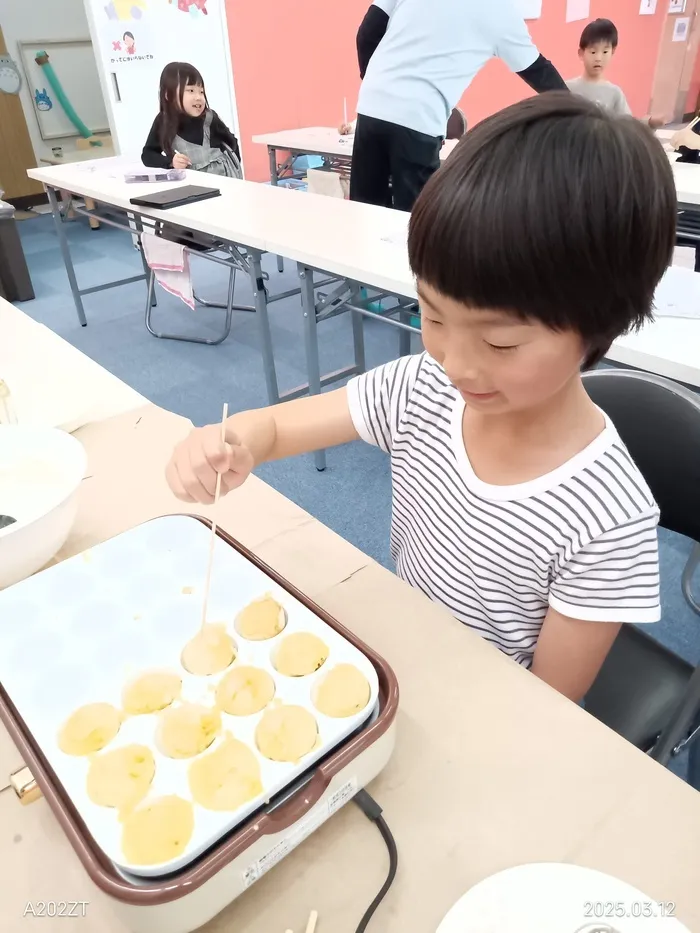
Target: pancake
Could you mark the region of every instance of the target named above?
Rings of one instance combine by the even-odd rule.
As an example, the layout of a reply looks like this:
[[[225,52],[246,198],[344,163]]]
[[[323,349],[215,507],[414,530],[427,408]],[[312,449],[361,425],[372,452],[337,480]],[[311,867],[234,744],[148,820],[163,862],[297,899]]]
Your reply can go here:
[[[219,673],[227,669],[236,658],[236,646],[232,638],[227,632],[224,624],[209,624],[202,627],[195,637],[186,645],[182,653],[181,660],[182,665],[189,673],[199,676],[209,676]]]
[[[222,678],[217,687],[216,694],[216,704],[221,711],[234,716],[248,716],[260,712],[270,703],[275,694],[275,684],[272,676],[262,669],[248,666],[241,666],[233,669]]]
[[[125,686],[122,695],[122,705],[125,713],[132,715],[142,715],[157,712],[166,708],[180,695],[182,681],[178,674],[162,671],[151,671],[143,674],[133,680]]]
[[[248,640],[255,641],[267,640],[275,637],[286,627],[287,615],[283,607],[272,597],[268,595],[249,604],[237,616],[235,622],[235,629],[240,636]]]
[[[299,677],[308,675],[320,669],[327,659],[329,654],[328,646],[317,636],[306,632],[299,632],[287,636],[279,645],[274,654],[272,659],[275,669],[281,674],[292,677]]]
[[[371,692],[369,683],[363,674],[352,664],[339,664],[328,672],[315,686],[312,694],[314,706],[320,713],[333,718],[346,718],[361,712],[368,704]]]
[[[221,730],[221,718],[218,710],[196,704],[186,703],[166,710],[161,714],[156,732],[156,747],[164,756],[174,759],[184,759],[191,758],[205,751],[213,742]]]
[[[99,755],[92,760],[87,777],[87,793],[91,800],[98,805],[125,811],[131,810],[140,803],[147,794],[155,774],[155,762],[151,750],[146,746],[134,744],[115,749]]]
[[[194,814],[193,805],[188,801],[173,795],[155,799],[133,811],[124,819],[122,833],[122,849],[128,862],[133,865],[154,865],[167,862],[181,855],[191,839],[194,829]]]
[[[273,761],[296,763],[313,749],[316,744],[318,736],[317,724],[312,714],[302,707],[283,705],[266,711],[256,729],[255,735],[256,745],[263,756]]]
[[[188,776],[189,786],[194,802],[208,810],[217,811],[234,811],[263,792],[259,762],[251,749],[241,742],[228,735],[216,750],[203,756],[190,765]]]
[[[112,704],[102,703],[95,703],[81,707],[71,715],[61,728],[58,738],[58,745],[64,753],[74,756],[86,756],[102,750],[116,737],[121,726],[122,718],[120,713]]]

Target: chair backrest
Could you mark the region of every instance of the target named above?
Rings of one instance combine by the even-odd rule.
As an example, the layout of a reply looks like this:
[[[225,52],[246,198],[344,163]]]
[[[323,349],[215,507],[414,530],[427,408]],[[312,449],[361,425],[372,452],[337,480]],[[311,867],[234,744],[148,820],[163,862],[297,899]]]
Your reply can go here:
[[[447,139],[460,139],[467,132],[467,121],[465,116],[459,108],[454,108],[448,120],[446,136]]]
[[[590,397],[610,418],[650,488],[660,508],[662,526],[700,542],[700,397],[685,387],[656,375],[636,371],[603,368],[584,375],[584,385]]]

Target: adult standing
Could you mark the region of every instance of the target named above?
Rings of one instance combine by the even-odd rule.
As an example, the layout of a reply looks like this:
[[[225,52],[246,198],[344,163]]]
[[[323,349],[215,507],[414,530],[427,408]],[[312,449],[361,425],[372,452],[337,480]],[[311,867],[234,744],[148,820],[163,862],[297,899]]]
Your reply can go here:
[[[554,66],[539,53],[513,0],[374,0],[358,30],[357,45],[362,83],[358,104],[358,115],[353,153],[350,198],[359,201],[410,211],[424,185],[440,164],[440,154],[449,115],[478,71],[493,57],[499,57],[536,92],[568,89]]]

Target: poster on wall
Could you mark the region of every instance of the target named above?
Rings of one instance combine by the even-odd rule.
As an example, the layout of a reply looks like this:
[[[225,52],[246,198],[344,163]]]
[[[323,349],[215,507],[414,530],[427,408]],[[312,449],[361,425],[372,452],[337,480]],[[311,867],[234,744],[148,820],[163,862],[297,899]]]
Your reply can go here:
[[[690,28],[690,23],[691,21],[689,17],[675,19],[672,41],[675,42],[684,42],[688,39]]]
[[[125,68],[134,69],[154,61],[154,45],[150,28],[147,21],[139,19],[133,22],[115,21],[110,20],[102,26],[101,34],[102,38],[102,46],[101,50],[103,59],[114,72]]]
[[[588,19],[590,15],[590,0],[567,0],[566,9],[566,22],[572,22],[580,20]]]
[[[657,0],[641,0],[639,13],[642,15],[653,15],[656,13],[657,5]]]
[[[686,6],[686,0],[669,0],[669,6],[668,13],[684,13]]]
[[[522,15],[525,20],[536,20],[541,17],[542,9],[542,0],[518,0],[518,6]]]

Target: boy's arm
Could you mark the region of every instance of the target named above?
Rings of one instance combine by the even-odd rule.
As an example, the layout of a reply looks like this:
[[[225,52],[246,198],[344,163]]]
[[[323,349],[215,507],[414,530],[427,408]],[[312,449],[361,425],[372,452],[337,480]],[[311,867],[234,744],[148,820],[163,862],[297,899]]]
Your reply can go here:
[[[359,67],[361,79],[364,79],[366,71],[370,61],[386,32],[392,12],[396,4],[396,0],[375,0],[368,10],[358,30],[356,41]]]
[[[256,467],[264,463],[343,444],[360,438],[351,417],[348,401],[347,389],[343,387],[328,393],[307,397],[265,408],[236,414],[229,418],[227,424],[227,441],[233,437],[250,450]]]
[[[537,644],[531,672],[576,703],[583,699],[595,680],[620,631],[622,623],[598,622],[583,621],[566,617],[551,607],[547,613]]]

